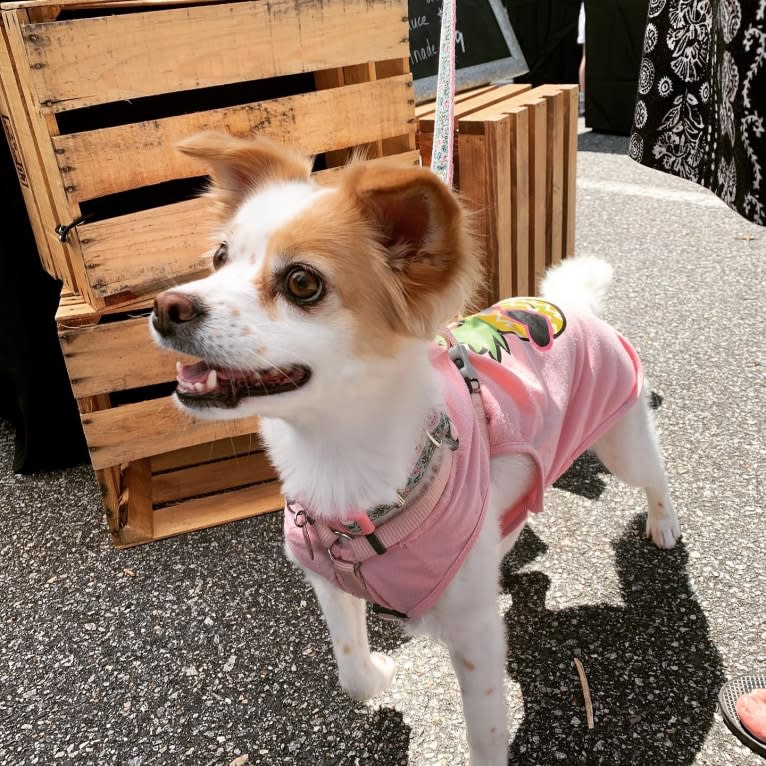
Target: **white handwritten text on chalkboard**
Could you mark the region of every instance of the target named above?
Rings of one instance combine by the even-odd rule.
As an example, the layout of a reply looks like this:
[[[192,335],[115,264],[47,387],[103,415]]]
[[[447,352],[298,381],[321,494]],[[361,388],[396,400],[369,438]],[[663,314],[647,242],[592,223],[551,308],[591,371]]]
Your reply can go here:
[[[411,45],[409,60],[410,58],[410,66],[426,61],[438,55],[439,51],[438,46],[433,44],[428,36],[425,37],[425,43],[418,48],[413,48]],[[460,30],[456,30],[456,36],[455,43],[457,51],[465,56],[466,50],[466,46],[464,36]]]

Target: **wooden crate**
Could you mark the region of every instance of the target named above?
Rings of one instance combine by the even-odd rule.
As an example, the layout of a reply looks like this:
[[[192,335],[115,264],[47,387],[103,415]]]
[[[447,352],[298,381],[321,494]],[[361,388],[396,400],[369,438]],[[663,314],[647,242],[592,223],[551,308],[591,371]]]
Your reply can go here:
[[[138,0],[59,0],[54,4],[37,0],[3,3],[0,48],[0,115],[12,149],[44,268],[64,281],[65,288],[95,313],[148,303],[159,288],[203,274],[210,257],[204,250],[212,224],[205,203],[196,198],[203,185],[199,163],[174,151],[174,143],[200,129],[220,129],[237,135],[264,134],[318,157],[318,168],[343,164],[351,149],[364,146],[370,157],[415,152],[415,124],[411,77],[408,72],[407,5],[403,0],[313,0],[142,2]]]
[[[258,423],[256,417],[234,421],[198,421],[182,412],[171,399],[177,354],[160,349],[150,339],[147,316],[95,316],[87,306],[68,295],[59,314],[59,336],[71,383],[79,406],[92,462],[102,493],[112,536],[118,546],[133,545],[282,508],[280,486],[257,437]]]
[[[61,344],[115,543],[132,545],[281,508],[280,487],[257,438],[258,420],[199,422],[177,409],[171,398],[177,356],[154,347],[147,330],[146,308],[160,289],[209,273],[211,232],[214,226],[207,201],[198,198],[206,180],[198,163],[174,150],[176,142],[200,130],[217,129],[236,135],[265,135],[314,156],[318,179],[345,163],[352,151],[363,150],[369,158],[395,156],[417,163],[412,80],[408,70],[407,7],[405,0],[272,0],[268,2],[192,0],[24,0],[0,4],[0,114],[13,154],[42,262],[49,272],[63,280],[65,289],[57,317]]]
[[[540,278],[547,267],[574,253],[578,90],[576,85],[545,85],[533,89],[521,86],[505,86],[469,95],[456,105],[455,182],[462,195],[475,210],[479,235],[485,240],[487,279],[486,291],[479,299],[480,305],[487,305],[509,295],[536,295]],[[424,162],[429,162],[433,130],[433,105],[419,105],[418,110],[418,137]]]

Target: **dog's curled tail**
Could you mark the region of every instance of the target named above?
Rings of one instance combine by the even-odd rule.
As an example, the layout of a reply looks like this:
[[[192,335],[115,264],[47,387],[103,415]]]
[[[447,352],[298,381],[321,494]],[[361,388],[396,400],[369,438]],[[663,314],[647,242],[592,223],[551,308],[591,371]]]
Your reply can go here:
[[[595,256],[579,256],[565,260],[547,271],[541,283],[541,296],[554,303],[576,304],[599,316],[606,300],[613,274],[612,265]]]

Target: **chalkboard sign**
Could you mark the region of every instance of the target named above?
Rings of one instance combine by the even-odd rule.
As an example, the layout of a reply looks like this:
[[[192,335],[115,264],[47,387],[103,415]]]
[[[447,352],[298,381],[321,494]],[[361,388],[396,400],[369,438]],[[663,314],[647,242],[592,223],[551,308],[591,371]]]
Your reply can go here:
[[[506,11],[499,0],[456,0],[456,78],[458,90],[498,80],[507,80],[528,71],[524,57],[511,27]],[[442,0],[409,0],[410,67],[415,83],[415,95],[418,102],[432,98],[435,92],[438,63]]]

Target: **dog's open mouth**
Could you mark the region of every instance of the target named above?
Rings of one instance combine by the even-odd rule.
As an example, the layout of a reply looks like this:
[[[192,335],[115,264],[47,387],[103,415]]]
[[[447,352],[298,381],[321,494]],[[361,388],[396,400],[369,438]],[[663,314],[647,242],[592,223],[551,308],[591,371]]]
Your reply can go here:
[[[176,394],[183,403],[189,406],[201,406],[234,407],[245,397],[266,396],[295,390],[306,384],[312,375],[310,369],[300,365],[286,367],[249,370],[215,369],[203,361],[192,364],[177,363],[177,383]]]

